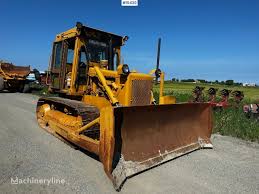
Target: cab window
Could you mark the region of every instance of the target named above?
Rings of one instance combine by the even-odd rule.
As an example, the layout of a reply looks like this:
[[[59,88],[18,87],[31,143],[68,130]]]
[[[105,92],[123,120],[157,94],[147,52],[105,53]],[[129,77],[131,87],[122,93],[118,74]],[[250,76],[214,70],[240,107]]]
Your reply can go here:
[[[53,68],[55,69],[59,69],[61,67],[61,63],[62,49],[62,42],[57,42],[59,43],[54,43],[54,49]]]

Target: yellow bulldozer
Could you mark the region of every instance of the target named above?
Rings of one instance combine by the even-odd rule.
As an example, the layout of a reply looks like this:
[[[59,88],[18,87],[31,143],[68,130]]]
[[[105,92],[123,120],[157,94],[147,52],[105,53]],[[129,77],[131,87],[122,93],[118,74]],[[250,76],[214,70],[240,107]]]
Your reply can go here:
[[[38,100],[36,113],[39,125],[52,134],[97,155],[103,164],[104,170],[113,183],[115,189],[119,191],[126,178],[177,157],[201,148],[211,148],[212,116],[210,105],[206,103],[176,103],[174,96],[163,96],[164,74],[158,67],[147,74],[131,71],[127,64],[122,64],[121,53],[121,48],[129,38],[95,29],[78,22],[74,28],[57,35],[53,45],[50,67],[50,76],[49,91],[59,95],[59,97],[43,97]],[[160,82],[160,92],[159,103],[154,98],[152,90],[157,78]]]

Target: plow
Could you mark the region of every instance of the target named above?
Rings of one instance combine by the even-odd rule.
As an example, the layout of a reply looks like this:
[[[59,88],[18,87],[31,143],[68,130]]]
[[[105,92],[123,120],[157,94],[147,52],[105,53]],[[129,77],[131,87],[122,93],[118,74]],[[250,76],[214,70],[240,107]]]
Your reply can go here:
[[[160,46],[161,40],[159,42],[156,69],[152,70],[147,74],[131,71],[128,65],[121,62],[121,47],[128,41],[128,36],[120,36],[96,29],[78,23],[75,27],[57,35],[53,45],[50,67],[50,80],[49,91],[59,97],[43,97],[38,100],[36,112],[38,122],[41,127],[50,133],[76,145],[98,156],[103,165],[106,174],[112,182],[115,189],[119,190],[127,178],[170,160],[201,148],[213,148],[210,139],[212,131],[212,111],[209,103],[199,102],[176,103],[175,96],[163,96],[164,78],[164,72],[159,69]],[[160,85],[160,97],[158,102],[153,98],[153,84],[159,81]]]
[[[248,118],[253,118],[257,120],[258,122],[259,120],[259,100],[256,101],[256,102],[252,104],[248,104],[243,106],[243,110],[245,114],[247,117]]]
[[[232,91],[227,89],[223,89],[219,91],[219,100],[217,100],[217,95],[218,89],[216,88],[210,87],[206,92],[208,96],[208,98],[207,103],[208,103],[214,108],[226,108],[231,106],[231,103],[230,105],[229,100],[230,96],[231,96],[236,106],[240,104],[244,97],[244,93],[242,91],[236,90]],[[206,88],[204,87],[196,86],[192,91],[192,96],[189,101],[189,102],[198,103],[205,102],[205,99],[203,91]]]

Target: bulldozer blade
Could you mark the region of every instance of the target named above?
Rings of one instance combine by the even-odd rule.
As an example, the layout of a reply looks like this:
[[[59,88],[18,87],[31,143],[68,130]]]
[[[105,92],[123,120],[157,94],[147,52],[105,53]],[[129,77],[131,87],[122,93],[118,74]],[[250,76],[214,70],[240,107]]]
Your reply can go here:
[[[112,178],[115,189],[119,190],[126,178],[143,171],[185,154],[201,148],[212,148],[210,138],[212,131],[212,114],[210,105],[207,103],[182,103],[184,104],[160,105],[139,106],[127,107],[122,107],[114,108],[115,126],[115,148],[113,158],[113,165]]]

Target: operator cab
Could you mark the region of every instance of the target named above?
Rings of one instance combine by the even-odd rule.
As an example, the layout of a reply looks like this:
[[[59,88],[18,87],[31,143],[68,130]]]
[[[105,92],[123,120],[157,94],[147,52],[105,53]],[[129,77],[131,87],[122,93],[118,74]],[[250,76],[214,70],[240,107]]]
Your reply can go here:
[[[72,85],[76,85],[78,87],[85,85],[87,81],[87,75],[89,66],[99,65],[102,69],[112,70],[116,69],[120,63],[120,48],[128,38],[109,33],[85,26],[84,27],[81,23],[77,23],[76,27],[57,35],[53,47],[51,65],[50,71],[51,73],[51,84],[50,88],[53,90],[66,93]]]

